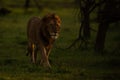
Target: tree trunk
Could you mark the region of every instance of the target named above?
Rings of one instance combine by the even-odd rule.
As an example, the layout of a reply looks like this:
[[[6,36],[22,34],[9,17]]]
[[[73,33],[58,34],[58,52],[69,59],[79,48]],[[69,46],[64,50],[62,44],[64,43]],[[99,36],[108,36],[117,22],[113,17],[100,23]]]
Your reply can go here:
[[[99,24],[98,31],[95,45],[95,51],[100,52],[102,52],[104,49],[105,39],[108,27],[109,26],[108,23],[104,22],[102,22]]]
[[[87,15],[84,15],[83,28],[83,35],[85,39],[89,39],[91,34],[90,31],[90,25],[89,14],[85,14]]]
[[[30,0],[25,0],[24,8],[26,12],[29,7],[30,5]]]
[[[43,7],[39,4],[39,0],[34,0],[35,4],[40,11],[42,8]]]

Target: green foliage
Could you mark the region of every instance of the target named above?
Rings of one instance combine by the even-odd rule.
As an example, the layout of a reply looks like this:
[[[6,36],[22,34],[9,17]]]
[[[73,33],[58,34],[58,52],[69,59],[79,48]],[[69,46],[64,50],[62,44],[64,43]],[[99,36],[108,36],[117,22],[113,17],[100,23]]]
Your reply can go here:
[[[73,14],[73,9],[59,9],[54,10],[50,9],[45,9],[41,14],[33,12],[36,10],[28,14],[24,14],[22,10],[18,8],[19,9],[14,9],[13,13],[10,14],[5,16],[1,16],[0,19],[0,70],[0,80],[107,80],[117,80],[119,79],[120,69],[119,71],[120,63],[120,53],[114,53],[110,54],[111,49],[113,50],[116,48],[112,47],[110,49],[108,46],[112,45],[112,43],[115,47],[119,41],[120,38],[117,37],[119,32],[116,28],[115,28],[111,30],[114,26],[113,27],[111,26],[109,31],[110,31],[108,35],[107,42],[108,52],[104,53],[105,54],[95,53],[90,47],[90,49],[83,51],[85,50],[75,49],[70,49],[66,50],[65,48],[77,37],[78,33],[79,27],[78,23],[75,23],[74,12]],[[29,57],[25,56],[26,52],[27,41],[26,34],[26,27],[28,19],[33,16],[43,16],[43,15],[48,12],[54,12],[61,16],[62,22],[61,31],[59,39],[55,42],[54,47],[50,55],[50,61],[52,65],[52,69],[47,69],[42,67],[38,64],[39,65],[34,65],[30,63],[30,61]],[[93,25],[96,30],[96,23],[93,23]],[[91,48],[93,44],[93,43],[90,43]],[[93,36],[92,40],[94,43],[94,38]],[[95,35],[95,32],[91,34]],[[40,58],[40,54],[38,54],[39,56],[39,60]],[[112,37],[110,37],[111,35],[112,33]],[[115,40],[116,44],[114,44]]]

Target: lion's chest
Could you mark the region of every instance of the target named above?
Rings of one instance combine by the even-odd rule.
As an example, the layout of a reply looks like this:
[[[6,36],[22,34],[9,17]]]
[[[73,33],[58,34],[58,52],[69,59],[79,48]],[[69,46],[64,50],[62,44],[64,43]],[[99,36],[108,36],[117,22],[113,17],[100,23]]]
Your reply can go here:
[[[40,37],[41,42],[45,45],[43,46],[48,46],[53,44],[55,40],[51,39],[53,38],[43,36],[42,34]]]

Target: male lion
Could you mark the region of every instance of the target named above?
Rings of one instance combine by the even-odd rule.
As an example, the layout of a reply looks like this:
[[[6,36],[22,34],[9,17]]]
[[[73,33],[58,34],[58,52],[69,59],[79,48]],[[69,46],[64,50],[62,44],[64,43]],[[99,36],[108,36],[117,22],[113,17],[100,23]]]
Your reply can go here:
[[[54,14],[48,14],[46,15],[41,19],[37,17],[34,17],[29,20],[27,28],[28,45],[28,51],[27,55],[30,55],[32,62],[32,63],[36,63],[37,53],[38,50],[42,51],[41,52],[41,60],[40,64],[41,64],[45,67],[51,67],[51,66],[48,59],[50,51],[52,47],[54,42],[58,37],[60,30],[60,25],[61,21],[58,15]]]

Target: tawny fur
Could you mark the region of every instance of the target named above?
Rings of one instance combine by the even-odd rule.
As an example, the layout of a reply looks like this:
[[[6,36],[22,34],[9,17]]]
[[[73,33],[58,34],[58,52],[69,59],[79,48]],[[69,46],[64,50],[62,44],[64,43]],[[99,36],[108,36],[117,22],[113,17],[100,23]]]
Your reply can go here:
[[[27,28],[28,45],[28,51],[27,55],[30,55],[32,63],[36,63],[37,57],[37,51],[40,50],[41,54],[41,59],[40,64],[46,67],[51,67],[51,66],[48,59],[49,55],[50,52],[54,42],[57,38],[59,34],[60,30],[60,25],[61,21],[59,17],[60,16],[58,16],[55,14],[48,14],[46,15],[41,19],[37,17],[33,17],[29,20]]]

